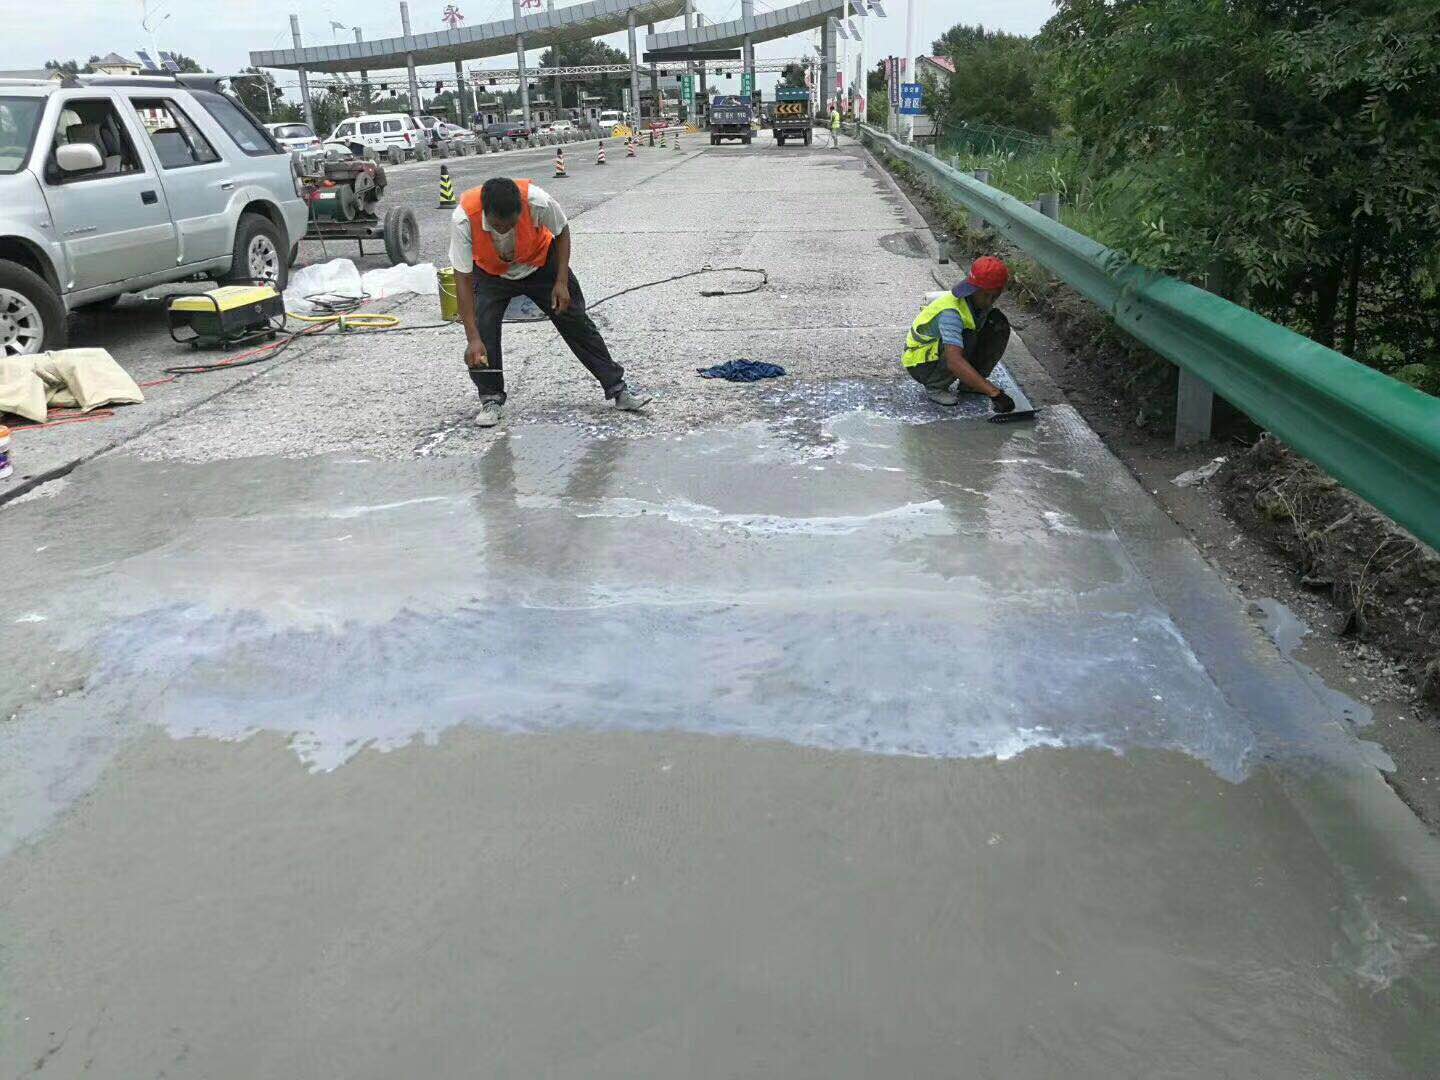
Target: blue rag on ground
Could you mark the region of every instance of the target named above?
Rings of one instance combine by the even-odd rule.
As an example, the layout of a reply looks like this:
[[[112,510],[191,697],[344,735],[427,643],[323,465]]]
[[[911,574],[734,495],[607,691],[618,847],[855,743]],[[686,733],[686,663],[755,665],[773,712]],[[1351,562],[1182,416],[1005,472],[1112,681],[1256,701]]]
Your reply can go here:
[[[697,373],[703,378],[723,379],[727,381],[748,383],[783,376],[787,374],[784,368],[774,364],[744,359],[739,359],[703,369],[697,369]]]

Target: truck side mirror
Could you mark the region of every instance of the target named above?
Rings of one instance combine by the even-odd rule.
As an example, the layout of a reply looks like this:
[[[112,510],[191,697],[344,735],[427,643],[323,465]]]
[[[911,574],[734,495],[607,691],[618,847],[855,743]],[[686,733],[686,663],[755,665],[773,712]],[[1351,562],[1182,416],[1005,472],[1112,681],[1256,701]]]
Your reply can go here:
[[[103,158],[98,148],[92,143],[63,144],[55,149],[55,163],[62,172],[72,174],[94,171],[102,168],[104,164]]]

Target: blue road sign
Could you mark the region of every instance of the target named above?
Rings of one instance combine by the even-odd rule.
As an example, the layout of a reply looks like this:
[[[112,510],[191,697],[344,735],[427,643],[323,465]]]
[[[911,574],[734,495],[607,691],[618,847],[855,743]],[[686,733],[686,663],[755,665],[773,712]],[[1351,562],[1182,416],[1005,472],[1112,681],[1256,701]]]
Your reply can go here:
[[[899,111],[900,115],[919,115],[923,114],[922,103],[922,88],[920,84],[914,83],[904,83],[901,87],[901,99]]]

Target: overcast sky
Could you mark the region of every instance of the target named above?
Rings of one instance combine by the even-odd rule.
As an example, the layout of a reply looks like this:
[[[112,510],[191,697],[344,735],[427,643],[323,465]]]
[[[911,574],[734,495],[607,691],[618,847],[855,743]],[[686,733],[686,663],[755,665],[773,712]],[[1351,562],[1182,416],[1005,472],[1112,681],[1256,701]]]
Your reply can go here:
[[[158,47],[189,54],[211,70],[231,71],[247,65],[249,50],[285,47],[289,44],[288,13],[298,11],[306,44],[328,43],[336,38],[353,40],[353,30],[331,31],[330,20],[360,28],[367,39],[401,34],[398,0],[295,0],[288,3],[247,0],[147,0]],[[31,69],[52,58],[87,60],[90,55],[116,52],[131,57],[151,40],[141,27],[142,0],[55,0],[42,6],[31,0],[0,0],[0,21],[9,31],[0,47],[0,69]],[[964,21],[1022,33],[1035,33],[1050,15],[1053,0],[914,0],[918,10],[917,50],[955,22]],[[884,0],[889,18],[870,20],[869,51],[872,56],[904,52],[906,0]],[[511,0],[454,0],[470,24],[510,17]],[[415,31],[442,29],[441,14],[449,0],[411,0],[412,27]],[[810,48],[813,34],[771,42],[756,49],[760,57],[798,56]],[[740,0],[699,0],[697,8],[711,21],[739,18]],[[755,0],[756,12],[781,8],[794,0]],[[513,59],[494,58],[477,63],[493,66],[513,65]],[[624,49],[624,34],[605,39]],[[538,62],[539,51],[531,53],[530,63]],[[567,6],[571,0],[556,0],[556,6]],[[679,27],[677,20],[659,29]],[[761,80],[762,89],[773,80]]]

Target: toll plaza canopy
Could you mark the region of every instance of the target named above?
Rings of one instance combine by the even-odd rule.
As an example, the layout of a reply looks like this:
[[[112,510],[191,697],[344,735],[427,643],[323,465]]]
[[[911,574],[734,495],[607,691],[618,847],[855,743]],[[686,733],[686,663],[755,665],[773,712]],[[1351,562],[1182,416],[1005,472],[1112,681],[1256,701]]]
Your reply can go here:
[[[647,50],[658,52],[691,49],[719,50],[742,47],[747,36],[752,45],[786,37],[824,26],[827,17],[841,15],[845,0],[805,0],[798,4],[726,22],[708,23],[699,27],[648,35],[646,41]]]
[[[686,0],[590,0],[578,4],[484,24],[375,40],[277,50],[251,51],[249,60],[256,68],[299,69],[323,72],[336,72],[404,68],[411,59],[417,65],[453,62],[514,53],[517,35],[524,34],[527,48],[537,49],[571,41],[599,37],[627,29],[632,11],[637,24],[645,25],[684,15]]]

